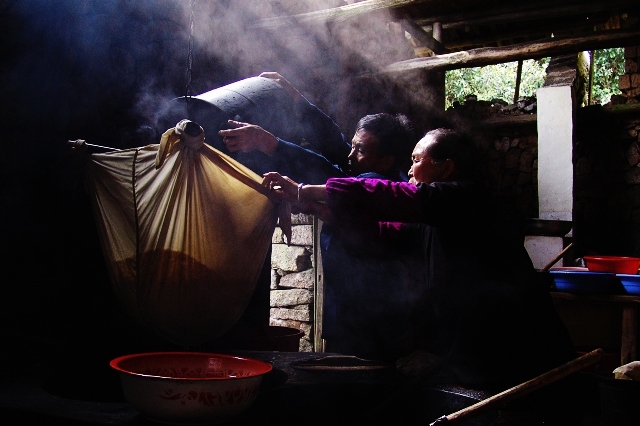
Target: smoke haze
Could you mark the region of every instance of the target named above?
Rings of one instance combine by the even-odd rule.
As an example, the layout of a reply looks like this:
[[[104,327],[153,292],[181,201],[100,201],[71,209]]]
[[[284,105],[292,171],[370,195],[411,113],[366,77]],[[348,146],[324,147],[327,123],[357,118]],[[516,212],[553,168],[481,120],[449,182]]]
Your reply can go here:
[[[97,346],[120,339],[115,306],[87,194],[83,190],[83,162],[70,155],[67,140],[85,139],[88,143],[116,148],[128,148],[152,142],[145,126],[152,124],[161,104],[186,93],[190,35],[191,0],[0,0],[0,41],[4,58],[0,63],[2,142],[0,161],[0,248],[5,277],[0,313],[1,330],[7,335],[81,344],[88,348],[94,339]],[[349,139],[357,120],[367,113],[404,112],[414,121],[426,117],[423,80],[356,80],[353,76],[413,56],[402,31],[397,31],[383,11],[362,18],[266,28],[260,25],[263,19],[299,14],[347,4],[341,1],[294,0],[280,1],[230,0],[196,0],[194,11],[191,93],[197,95],[268,70],[281,73],[338,123]]]
[[[12,102],[9,114],[16,116],[38,116],[41,123],[66,132],[69,138],[99,138],[101,144],[126,146],[135,142],[125,140],[136,122],[152,121],[158,105],[169,99],[186,94],[188,83],[192,94],[198,94],[264,71],[278,71],[299,87],[311,99],[336,117],[353,102],[351,77],[360,73],[375,71],[378,66],[414,57],[403,32],[387,24],[390,19],[385,12],[370,13],[366,18],[268,27],[262,25],[265,19],[290,16],[353,3],[336,0],[274,1],[228,0],[207,1],[149,0],[84,0],[71,2],[62,0],[4,0],[2,10],[2,21],[5,26],[4,48],[11,53],[3,71]],[[189,51],[190,21],[193,12],[193,49]],[[192,56],[191,80],[187,81],[189,52]],[[346,125],[359,117],[350,117],[339,124]],[[124,134],[113,135],[113,129]]]

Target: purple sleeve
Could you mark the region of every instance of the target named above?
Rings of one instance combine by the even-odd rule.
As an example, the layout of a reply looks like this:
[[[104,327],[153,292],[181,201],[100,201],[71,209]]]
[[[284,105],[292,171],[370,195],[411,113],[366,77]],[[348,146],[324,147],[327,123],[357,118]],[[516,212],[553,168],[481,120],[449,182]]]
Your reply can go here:
[[[420,222],[421,212],[421,204],[416,186],[409,183],[375,179],[351,178],[330,178],[326,184],[327,204],[336,220],[334,224],[336,231],[340,233],[342,240],[361,251],[366,251],[379,254],[397,252],[404,248],[407,238],[414,234],[405,232],[407,224]]]
[[[345,220],[349,217],[356,217],[361,220],[381,222],[398,222],[413,223],[420,222],[422,217],[422,206],[416,185],[410,183],[376,179],[348,178],[332,178],[326,181],[327,204],[338,220]]]

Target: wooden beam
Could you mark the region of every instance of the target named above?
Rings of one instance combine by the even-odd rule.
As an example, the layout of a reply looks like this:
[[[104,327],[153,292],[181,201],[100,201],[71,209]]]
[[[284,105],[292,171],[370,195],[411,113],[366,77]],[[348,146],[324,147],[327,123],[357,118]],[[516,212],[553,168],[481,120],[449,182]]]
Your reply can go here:
[[[476,49],[423,58],[411,59],[391,64],[380,69],[377,74],[397,73],[415,70],[425,70],[429,71],[446,70],[475,67],[529,59],[537,59],[545,57],[581,52],[582,51],[627,46],[640,44],[640,29],[632,30],[612,30],[579,37],[561,37],[549,38],[544,41],[516,44],[505,47]]]
[[[436,54],[441,54],[446,53],[444,46],[430,34],[424,31],[424,29],[418,25],[411,19],[404,19],[400,21],[402,26],[404,30],[410,34],[420,45],[428,48]]]
[[[516,78],[515,89],[514,93],[513,104],[516,104],[519,98],[520,90],[521,79],[522,73],[523,61],[522,59],[518,61],[518,64]]]
[[[554,23],[553,25],[546,24],[544,25],[537,25],[533,27],[523,25],[516,28],[509,29],[502,31],[497,30],[492,34],[485,36],[469,36],[465,38],[460,38],[447,41],[446,47],[449,52],[484,47],[488,45],[493,45],[499,40],[519,39],[523,42],[537,40],[547,38],[552,34],[559,30],[558,25]],[[572,31],[585,31],[585,26],[575,25],[568,23],[560,29]],[[428,34],[428,27],[424,29]],[[593,32],[593,27],[589,29]]]
[[[593,85],[594,76],[595,60],[595,51],[590,49],[589,54],[590,59],[589,68],[588,93],[588,100],[587,105],[592,105]]]
[[[622,312],[622,330],[621,353],[621,366],[636,360],[637,348],[637,328],[638,308],[634,305],[624,305]]]
[[[637,9],[636,0],[604,0],[574,1],[572,5],[558,6],[556,0],[542,1],[530,1],[529,6],[519,3],[515,6],[509,2],[503,2],[503,6],[485,7],[478,1],[480,7],[475,10],[469,8],[476,2],[468,1],[463,5],[455,1],[455,8],[442,6],[447,2],[440,0],[365,0],[352,4],[289,16],[285,16],[261,19],[251,27],[272,29],[302,23],[324,23],[334,21],[342,21],[380,10],[386,9],[395,14],[398,19],[409,15],[415,20],[417,24],[424,27],[429,26],[434,22],[442,22],[443,30],[471,25],[481,25],[496,21],[501,22],[517,21],[524,19],[544,19],[578,13],[587,13],[631,7]],[[438,13],[442,8],[452,11]],[[530,9],[523,13],[523,8]]]
[[[365,0],[353,4],[290,16],[278,17],[261,19],[252,27],[272,29],[293,24],[320,22],[341,21],[364,14],[384,9],[392,9],[401,7],[410,6],[433,1],[434,0]]]
[[[540,20],[523,20],[517,23],[510,22],[506,25],[495,25],[490,33],[486,35],[479,35],[475,31],[465,32],[452,27],[447,30],[446,48],[451,52],[459,50],[468,50],[473,48],[495,46],[498,40],[520,39],[521,42],[530,41],[547,37],[562,30],[566,34],[580,34],[590,32],[608,22],[611,16],[609,12],[599,12],[589,15],[589,20],[583,15],[573,15],[561,18],[551,18]],[[424,29],[428,34],[431,28],[427,26]],[[468,28],[475,29],[475,25]],[[618,26],[610,29],[619,29]]]

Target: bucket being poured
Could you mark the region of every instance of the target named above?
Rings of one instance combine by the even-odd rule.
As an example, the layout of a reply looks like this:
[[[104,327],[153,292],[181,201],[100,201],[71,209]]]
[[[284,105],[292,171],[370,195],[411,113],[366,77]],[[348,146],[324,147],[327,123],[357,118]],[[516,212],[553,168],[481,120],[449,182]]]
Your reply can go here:
[[[163,105],[159,112],[156,127],[159,133],[179,121],[186,118],[199,123],[203,127],[207,137],[206,143],[239,162],[260,175],[270,171],[280,171],[277,159],[257,150],[249,152],[230,152],[217,132],[231,127],[227,121],[233,120],[259,126],[279,138],[296,145],[303,146],[322,155],[332,164],[336,164],[346,167],[347,157],[351,148],[337,124],[326,114],[303,97],[295,97],[276,80],[264,77],[251,77],[195,96],[175,98]],[[309,182],[308,177],[298,177],[304,181]]]
[[[295,118],[295,106],[292,101],[291,95],[278,83],[273,79],[262,77],[252,77],[232,83],[192,97],[178,97],[165,104],[161,109],[157,123],[157,129],[162,132],[182,119],[187,118],[200,124],[203,128],[207,136],[207,143],[225,153],[229,154],[218,133],[219,130],[228,128],[227,120],[232,119],[258,125],[283,139],[294,142],[300,139],[301,130],[300,125]]]

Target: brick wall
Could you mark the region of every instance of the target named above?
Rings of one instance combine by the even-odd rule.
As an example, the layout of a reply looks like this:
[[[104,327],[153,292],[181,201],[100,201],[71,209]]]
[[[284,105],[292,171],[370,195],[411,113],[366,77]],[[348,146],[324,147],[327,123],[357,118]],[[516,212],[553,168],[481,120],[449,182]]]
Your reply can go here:
[[[305,333],[300,342],[300,351],[307,352],[313,351],[314,290],[315,286],[314,243],[314,220],[312,216],[302,214],[292,215],[292,240],[290,245],[286,244],[281,230],[278,226],[274,232],[272,244],[270,307],[270,325],[284,326],[300,329]]]
[[[617,97],[617,103],[632,104],[636,104],[640,102],[640,46],[625,47],[624,57],[625,59],[625,74],[619,77],[618,86],[622,93],[621,95]]]

